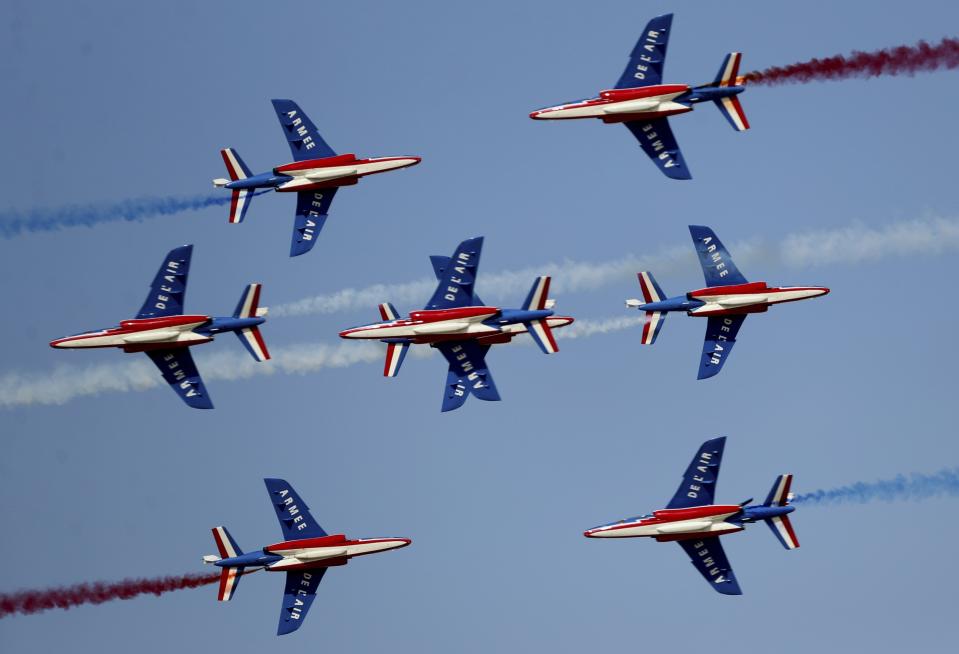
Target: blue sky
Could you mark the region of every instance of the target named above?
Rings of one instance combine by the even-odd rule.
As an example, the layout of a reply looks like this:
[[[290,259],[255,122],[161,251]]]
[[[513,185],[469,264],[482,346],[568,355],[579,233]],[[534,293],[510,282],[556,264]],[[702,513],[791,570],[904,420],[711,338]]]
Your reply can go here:
[[[672,121],[694,179],[678,183],[660,176],[625,129],[593,122],[533,123],[529,110],[589,95],[616,82],[640,30],[653,14],[676,11],[665,80],[698,83],[712,79],[726,51],[741,50],[747,69],[952,35],[959,8],[932,2],[692,3],[365,3],[361,6],[166,3],[155,5],[12,2],[6,6],[0,42],[2,211],[214,193],[209,180],[223,175],[218,148],[233,146],[257,172],[289,159],[268,99],[296,98],[335,149],[364,156],[419,155],[423,164],[340,191],[320,241],[307,257],[287,258],[294,199],[270,194],[254,200],[244,225],[229,226],[223,206],[137,223],[114,223],[0,240],[4,300],[2,388],[104,366],[127,365],[132,354],[52,351],[51,338],[113,323],[134,314],[165,251],[184,242],[196,244],[186,308],[204,313],[229,313],[246,283],[261,281],[265,305],[429,277],[429,254],[448,254],[464,237],[487,236],[477,291],[488,300],[517,305],[526,291],[484,285],[484,276],[575,260],[594,264],[691,248],[686,224],[709,224],[725,240],[747,278],[777,284],[830,286],[830,296],[749,318],[725,371],[712,381],[695,380],[705,322],[671,315],[654,348],[640,347],[638,328],[561,342],[556,357],[527,346],[496,347],[487,359],[504,400],[439,414],[445,364],[437,357],[408,358],[398,379],[382,379],[379,361],[311,372],[208,381],[216,411],[190,411],[166,388],[85,396],[59,405],[21,405],[0,409],[5,450],[0,460],[1,590],[202,570],[199,557],[214,550],[209,527],[226,524],[244,549],[279,539],[261,478],[289,478],[331,534],[412,537],[411,548],[357,560],[328,574],[304,628],[291,637],[274,637],[283,583],[278,574],[245,578],[231,604],[217,604],[214,587],[0,621],[0,646],[22,653],[95,646],[100,652],[193,650],[216,645],[245,653],[309,646],[352,651],[576,651],[628,641],[634,647],[669,647],[694,624],[715,651],[775,645],[780,649],[926,650],[952,642],[953,578],[943,547],[959,538],[955,500],[798,509],[793,520],[803,548],[787,553],[762,526],[724,540],[745,596],[712,594],[674,544],[585,540],[582,529],[664,505],[698,443],[720,434],[730,437],[716,499],[733,502],[764,494],[778,473],[793,472],[797,492],[957,465],[953,339],[959,318],[950,295],[957,238],[910,244],[908,236],[936,224],[955,231],[959,213],[955,184],[955,72],[748,90],[741,100],[754,129],[739,135],[709,106]],[[384,297],[337,313],[272,318],[262,330],[271,348],[337,342],[337,330],[376,319],[375,302],[394,300],[402,312],[421,306]],[[633,271],[596,287],[556,294],[558,311],[594,321],[628,315],[621,300],[639,295]],[[844,235],[829,263],[770,253],[791,235]],[[653,273],[672,295],[702,285],[691,259]],[[223,337],[195,352],[200,369],[243,352],[235,339]],[[856,256],[870,230],[899,229],[876,256]],[[764,250],[737,256],[736,244],[767,244]]]

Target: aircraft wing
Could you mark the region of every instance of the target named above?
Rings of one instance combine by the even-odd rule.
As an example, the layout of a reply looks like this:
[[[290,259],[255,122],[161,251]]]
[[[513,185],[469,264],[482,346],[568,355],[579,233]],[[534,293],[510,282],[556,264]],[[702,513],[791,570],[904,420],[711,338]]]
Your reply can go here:
[[[272,103],[286,138],[289,144],[294,161],[323,158],[336,156],[336,152],[326,143],[310,119],[299,107],[294,101],[286,99],[273,99]]]
[[[668,178],[681,180],[687,180],[692,178],[676,140],[672,132],[667,118],[663,117],[648,121],[627,121],[623,123],[633,134],[646,154]]]
[[[316,190],[297,193],[297,204],[295,220],[292,236],[290,253],[291,257],[303,254],[311,250],[326,221],[331,203],[338,187]]]
[[[708,318],[707,327],[697,380],[714,376],[719,373],[730,354],[740,328],[746,318],[746,314],[739,315],[713,316]]]
[[[444,412],[460,408],[471,392],[480,400],[495,401],[501,400],[485,361],[485,356],[489,349],[490,345],[480,345],[472,341],[442,343],[435,345],[447,360],[449,364],[447,379],[444,391],[442,410]]]
[[[720,542],[720,536],[714,536],[700,539],[678,541],[693,565],[718,593],[729,595],[742,595],[741,590]]]
[[[633,88],[661,84],[662,74],[673,14],[667,14],[650,20],[637,42],[630,56],[630,60],[615,88]]]
[[[328,568],[322,567],[308,570],[294,571],[287,571],[285,587],[277,634],[282,635],[294,632],[301,626],[314,599],[316,591],[325,573]]]
[[[713,504],[715,488],[720,468],[726,437],[719,437],[703,443],[685,471],[682,482],[666,508],[670,509],[695,507]]]
[[[264,480],[280,524],[284,539],[289,540],[324,537],[328,535],[309,512],[309,508],[287,481],[276,478],[268,478]]]
[[[436,255],[431,255],[430,258],[436,279],[441,283],[445,278],[445,274],[451,260],[451,257]],[[474,290],[473,297],[473,303],[477,306],[485,306],[485,304]]]
[[[146,351],[146,353],[159,369],[165,380],[181,398],[187,404],[193,408],[202,409],[213,409],[213,404],[209,397],[188,347],[179,347]]]
[[[439,283],[433,295],[427,304],[426,309],[445,309],[472,306],[477,306],[473,291],[483,244],[483,237],[477,237],[461,242],[441,273],[437,273]],[[435,260],[431,258],[434,264],[434,272],[437,272]]]
[[[160,267],[151,284],[150,291],[136,318],[151,318],[182,315],[193,245],[186,245],[174,249],[169,252]]]
[[[738,270],[727,250],[710,227],[690,225],[689,229],[704,275],[707,287],[747,284],[747,280]]]

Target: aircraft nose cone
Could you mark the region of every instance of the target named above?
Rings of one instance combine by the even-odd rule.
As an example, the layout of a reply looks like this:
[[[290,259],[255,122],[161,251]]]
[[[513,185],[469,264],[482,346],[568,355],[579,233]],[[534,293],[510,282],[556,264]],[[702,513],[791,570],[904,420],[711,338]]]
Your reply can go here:
[[[587,530],[583,532],[584,537],[590,538],[594,537],[594,532],[597,530],[593,529],[587,529]]]
[[[56,339],[54,340],[49,342],[49,346],[53,348],[57,348],[57,349],[61,348],[61,343],[62,339]]]
[[[530,113],[529,116],[532,119],[539,119],[539,118],[541,111],[537,110]]]

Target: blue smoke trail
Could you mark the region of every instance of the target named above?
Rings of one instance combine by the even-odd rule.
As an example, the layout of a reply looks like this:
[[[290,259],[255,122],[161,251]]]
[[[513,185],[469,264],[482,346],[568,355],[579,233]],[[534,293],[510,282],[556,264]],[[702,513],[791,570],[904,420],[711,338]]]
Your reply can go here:
[[[229,205],[232,196],[227,194],[222,196],[172,197],[145,198],[124,200],[113,204],[67,206],[55,209],[51,208],[0,212],[0,235],[6,238],[12,238],[25,233],[48,231],[54,231],[65,228],[83,226],[91,227],[100,223],[116,221],[140,221],[154,217],[172,215],[185,211],[198,210],[213,206]],[[272,189],[267,189],[253,193],[257,196]]]
[[[907,500],[917,501],[944,496],[959,496],[959,468],[950,468],[931,474],[913,473],[907,477],[903,475],[890,479],[867,483],[862,482],[827,490],[820,490],[798,495],[792,500],[792,504],[821,505],[852,504],[863,504],[878,500],[888,502]]]

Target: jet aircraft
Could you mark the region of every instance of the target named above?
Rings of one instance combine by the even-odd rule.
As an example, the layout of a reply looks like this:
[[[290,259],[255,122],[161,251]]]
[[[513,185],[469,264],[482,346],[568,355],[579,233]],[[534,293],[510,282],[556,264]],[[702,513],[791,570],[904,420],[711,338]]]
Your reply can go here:
[[[682,483],[665,509],[592,528],[584,532],[584,536],[591,538],[620,538],[649,537],[661,542],[675,541],[683,548],[693,565],[718,593],[729,595],[741,595],[741,590],[720,542],[720,536],[745,530],[746,525],[763,520],[785,548],[790,550],[800,547],[788,515],[795,510],[789,503],[793,496],[790,492],[792,474],[779,475],[762,506],[749,506],[752,498],[738,505],[722,505],[713,503],[725,442],[725,436],[704,442],[684,473]]]
[[[766,312],[771,305],[817,297],[829,293],[829,289],[824,287],[770,287],[764,282],[748,282],[738,270],[727,250],[709,227],[690,225],[689,229],[703,270],[707,287],[689,292],[685,295],[667,298],[649,271],[639,272],[638,276],[645,303],[635,299],[626,300],[626,306],[646,312],[642,335],[642,343],[648,345],[654,344],[668,312],[683,311],[688,315],[708,318],[705,340],[697,379],[712,377],[719,373],[736,341],[737,334],[748,314]]]
[[[230,189],[232,194],[229,222],[241,223],[256,189],[273,189],[279,192],[295,192],[297,196],[296,214],[292,236],[290,256],[302,255],[312,248],[328,216],[330,205],[338,188],[356,184],[361,177],[416,165],[422,158],[410,156],[358,159],[355,154],[337,154],[324,140],[312,122],[294,101],[275,98],[272,103],[293,156],[294,162],[276,167],[270,172],[253,175],[234,149],[228,148],[220,151],[231,179],[218,178],[212,181],[215,186]]]
[[[666,176],[675,179],[692,179],[668,121],[668,117],[692,111],[697,102],[712,101],[736,131],[744,131],[750,127],[737,97],[744,89],[738,74],[742,53],[727,54],[713,83],[692,87],[685,84],[662,84],[663,68],[672,20],[672,13],[651,19],[631,53],[629,63],[614,88],[601,91],[597,97],[567,103],[534,111],[530,114],[530,118],[542,120],[597,118],[606,123],[623,123],[632,133],[644,151]]]
[[[201,314],[184,314],[183,308],[193,246],[185,245],[170,251],[155,276],[146,300],[134,319],[124,320],[116,327],[83,333],[54,340],[49,344],[55,348],[94,348],[117,347],[127,352],[145,352],[159,369],[165,380],[189,406],[199,409],[212,409],[213,405],[190,353],[189,347],[212,341],[218,333],[233,332],[256,361],[267,361],[270,356],[258,326],[266,321],[267,308],[259,306],[261,284],[247,285],[232,317],[213,317]]]
[[[259,570],[287,572],[277,634],[282,635],[295,631],[301,626],[314,599],[318,587],[329,567],[346,565],[350,558],[405,547],[411,543],[411,539],[399,538],[349,539],[343,534],[329,535],[311,515],[307,506],[288,482],[282,479],[266,478],[265,483],[279,522],[284,540],[248,553],[243,553],[224,526],[211,529],[220,555],[203,556],[203,562],[222,568],[218,592],[218,601],[228,601],[233,598],[240,576]]]
[[[439,284],[424,310],[411,312],[408,318],[400,318],[393,304],[385,303],[379,306],[382,321],[341,331],[341,338],[378,340],[387,344],[384,376],[393,377],[397,375],[411,344],[428,344],[441,352],[449,364],[442,405],[443,412],[459,408],[471,393],[481,400],[496,401],[501,399],[484,358],[492,345],[510,342],[514,336],[528,332],[545,354],[558,352],[552,329],[572,324],[574,318],[554,315],[552,308],[556,302],[548,298],[550,277],[543,276],[536,279],[521,309],[504,309],[487,305],[475,294],[474,289],[483,242],[482,236],[460,242],[452,257],[430,256],[434,271]]]

